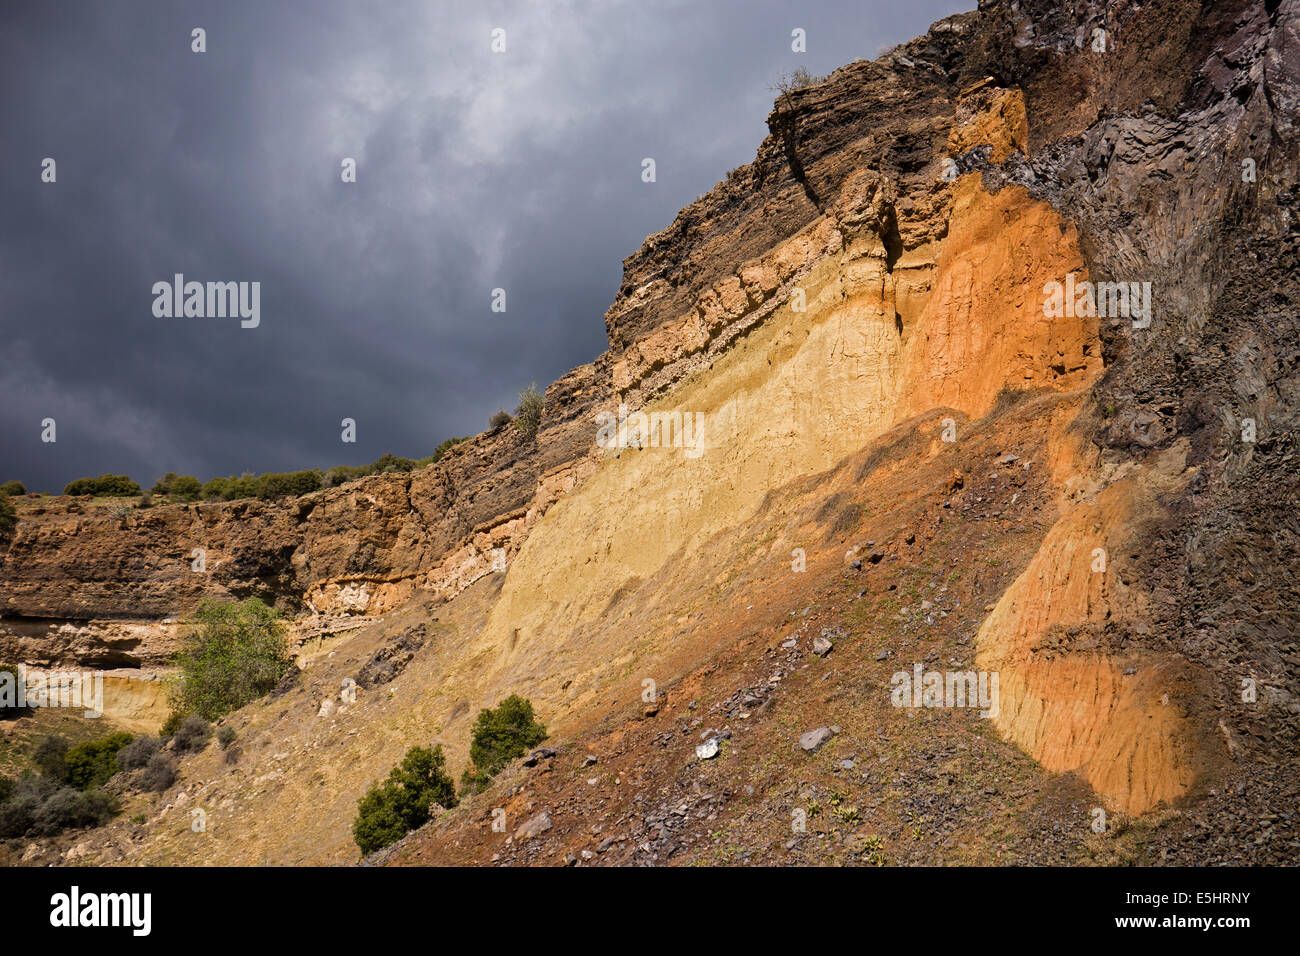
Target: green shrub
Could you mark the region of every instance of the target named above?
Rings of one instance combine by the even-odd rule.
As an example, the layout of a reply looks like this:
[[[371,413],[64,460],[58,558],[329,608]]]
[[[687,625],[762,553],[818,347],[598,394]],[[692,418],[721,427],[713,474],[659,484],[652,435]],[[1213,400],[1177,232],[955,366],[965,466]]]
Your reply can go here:
[[[117,810],[117,802],[112,796],[99,790],[81,791],[68,786],[54,792],[34,812],[30,832],[37,836],[52,836],[69,829],[92,826],[99,826],[107,822]]]
[[[205,486],[194,476],[186,475],[179,475],[169,472],[156,482],[151,490],[151,494],[165,496],[179,500],[187,501],[197,500],[203,494]]]
[[[519,404],[515,412],[514,421],[517,427],[526,434],[531,436],[537,431],[544,405],[544,396],[534,383],[519,392]]]
[[[201,717],[191,714],[183,720],[173,736],[172,741],[177,751],[183,753],[201,751],[206,745],[212,734],[212,726]]]
[[[132,734],[125,732],[116,732],[105,737],[80,744],[68,750],[65,757],[68,772],[67,779],[71,786],[83,791],[102,786],[118,769],[117,757],[119,752],[132,742]]]
[[[117,811],[117,802],[113,797],[99,790],[82,791],[42,776],[37,776],[28,772],[16,780],[6,780],[2,789],[4,796],[0,803],[0,838],[17,838],[25,836],[52,836],[72,828],[102,825]]]
[[[16,838],[24,836],[32,829],[36,814],[50,796],[60,789],[59,784],[44,777],[39,777],[30,773],[26,773],[17,780],[12,782],[9,796],[0,806],[0,838]]]
[[[460,793],[462,797],[475,795],[486,790],[492,781],[492,777],[471,766],[466,768],[463,772],[460,781]]]
[[[318,470],[264,474],[253,480],[253,495],[260,498],[269,499],[298,496],[319,490],[322,486],[322,473]]]
[[[512,760],[523,755],[546,738],[547,734],[544,726],[536,721],[531,701],[512,695],[500,703],[496,709],[481,709],[472,731],[470,757],[477,771],[485,776],[493,776]]]
[[[97,495],[105,497],[134,497],[141,495],[141,489],[138,483],[132,480],[127,475],[105,475],[99,477]]]
[[[324,478],[324,487],[336,487],[346,483],[372,474],[373,470],[370,465],[352,466],[340,465],[332,468],[327,471]]]
[[[173,710],[169,715],[160,729],[159,735],[163,743],[170,740],[185,719],[185,718],[190,715],[180,710]]]
[[[18,706],[20,676],[16,666],[7,664],[0,664],[0,718],[4,718],[20,716],[29,712],[30,708]]]
[[[454,784],[445,771],[445,759],[440,745],[433,748],[411,747],[399,766],[393,769],[386,780],[373,786],[358,802],[358,813],[353,826],[354,839],[363,854],[367,855],[393,843],[430,819],[432,803],[451,808],[457,804]]]
[[[201,496],[204,500],[211,501],[215,501],[226,500],[226,493],[230,480],[222,477],[218,477],[211,479],[202,486]]]
[[[174,763],[165,753],[155,753],[149,760],[139,777],[139,783],[142,789],[148,792],[160,792],[169,788],[175,782],[177,775]]]
[[[9,538],[14,533],[17,523],[17,511],[9,496],[0,496],[0,540]]]
[[[493,414],[489,421],[490,428],[494,430],[499,428],[507,424],[513,419],[509,413],[502,409]]]
[[[226,491],[226,500],[234,500],[257,497],[260,486],[257,476],[246,472],[237,477],[233,476],[229,478],[229,484]]]
[[[70,745],[68,739],[58,735],[46,735],[37,744],[32,753],[32,762],[43,776],[53,781],[63,783],[67,781],[69,772],[66,760]]]
[[[396,456],[390,453],[386,453],[370,465],[374,473],[392,473],[397,472],[408,473],[415,467],[415,463],[412,459]]]
[[[283,676],[291,664],[283,627],[277,612],[255,597],[239,602],[220,602],[208,599],[201,602],[190,623],[192,627],[175,659],[180,675],[175,695],[175,712],[215,720],[272,690]]]
[[[97,497],[135,497],[141,494],[141,487],[126,475],[103,474],[95,478],[83,478],[72,481],[64,489],[64,495],[91,495]]]
[[[468,439],[465,437],[453,437],[445,440],[436,447],[430,461],[435,462],[441,459],[451,448]]]
[[[319,469],[280,473],[266,473],[256,476],[246,472],[237,477],[214,478],[202,485],[197,494],[206,500],[235,500],[255,497],[265,499],[298,496],[319,490],[323,486],[325,477]],[[183,482],[183,478],[178,480],[184,489],[191,490],[191,486]]]
[[[236,732],[232,726],[224,725],[219,728],[217,732],[217,738],[219,743],[223,750],[228,748],[236,740]]]
[[[159,738],[146,735],[140,735],[116,753],[116,761],[118,769],[125,771],[135,770],[146,766],[152,757],[160,752],[161,746]]]
[[[449,448],[466,439],[462,438],[449,438],[441,443],[435,450],[434,455],[416,460],[387,453],[368,465],[349,466],[345,465],[334,466],[324,473],[322,487],[336,487],[370,475],[390,473],[406,473],[423,468],[437,461]],[[509,421],[508,414],[505,421]]]
[[[25,495],[27,491],[24,485],[21,481],[11,480],[0,485],[0,496],[18,496]]]
[[[197,500],[202,493],[202,485],[196,477],[186,475],[177,477],[171,484],[168,496],[183,501],[190,501]]]

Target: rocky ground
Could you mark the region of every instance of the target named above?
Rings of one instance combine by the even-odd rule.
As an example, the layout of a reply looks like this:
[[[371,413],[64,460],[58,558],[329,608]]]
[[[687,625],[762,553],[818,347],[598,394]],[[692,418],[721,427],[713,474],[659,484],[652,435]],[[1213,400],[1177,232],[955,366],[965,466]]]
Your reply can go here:
[[[827,530],[832,557],[811,565],[801,586],[773,585],[791,578],[769,564],[742,575],[720,596],[719,625],[740,638],[647,703],[635,701],[588,733],[541,748],[492,786],[369,861],[389,865],[448,864],[544,865],[1247,864],[1294,862],[1300,847],[1299,787],[1259,779],[1257,769],[1269,762],[1267,748],[1255,749],[1224,765],[1199,801],[1135,818],[1109,810],[1100,833],[1093,828],[1104,802],[1077,775],[1048,773],[999,737],[977,709],[897,708],[890,701],[890,678],[899,670],[972,668],[974,634],[993,601],[1029,560],[1055,512],[1044,475],[1048,452],[1035,430],[1033,401],[988,417],[960,446],[920,462],[933,421],[915,422],[843,467],[853,489],[791,523],[811,519]]]

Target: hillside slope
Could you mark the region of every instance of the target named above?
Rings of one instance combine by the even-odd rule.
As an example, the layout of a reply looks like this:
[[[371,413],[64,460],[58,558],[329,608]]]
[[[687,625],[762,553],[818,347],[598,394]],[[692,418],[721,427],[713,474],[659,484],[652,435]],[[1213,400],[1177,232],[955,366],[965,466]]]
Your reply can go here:
[[[502,775],[490,788],[379,856],[385,862],[685,863],[1296,862],[1297,636],[1300,626],[1296,279],[1300,0],[1053,4],[1019,0],[939,21],[926,36],[777,99],[759,153],[625,261],[623,285],[605,317],[610,350],[550,387],[536,438],[503,429],[466,442],[422,473],[378,476],[288,502],[171,506],[119,517],[29,504],[0,562],[0,652],[13,659],[156,670],[175,644],[175,621],[205,595],[262,595],[295,617],[303,671],[294,687],[232,716],[245,756],[232,767],[215,750],[187,760],[177,787],[77,842],[70,859],[111,862],[342,863],[358,859],[349,831],[358,796],[413,744],[442,741],[459,772],[474,714],[512,692],[531,698],[551,732],[556,754]],[[895,678],[916,672],[997,674],[996,708],[897,706]],[[338,689],[388,647],[405,668],[346,702]],[[1129,315],[1104,293],[1051,308],[1052,289],[1093,282],[1134,288]],[[188,571],[191,548],[208,549],[210,574]],[[516,828],[544,812],[551,827],[530,838]],[[67,841],[36,851],[32,860],[66,859]],[[193,806],[211,814],[205,834],[188,830]],[[722,741],[715,757],[695,754],[706,739]],[[826,728],[812,750],[799,736]]]

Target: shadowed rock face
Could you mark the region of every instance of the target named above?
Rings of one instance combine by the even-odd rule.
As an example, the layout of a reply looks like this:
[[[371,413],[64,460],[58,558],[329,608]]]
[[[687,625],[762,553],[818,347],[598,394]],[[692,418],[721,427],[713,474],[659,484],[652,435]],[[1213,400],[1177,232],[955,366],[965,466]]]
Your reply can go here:
[[[1300,501],[1296,167],[1300,160],[1300,0],[1056,4],[1006,0],[935,24],[927,36],[778,99],[754,162],[733,172],[625,261],[624,281],[605,318],[610,350],[551,386],[536,439],[508,427],[465,442],[422,473],[374,477],[291,501],[160,507],[119,517],[27,502],[15,536],[0,555],[0,656],[154,666],[166,658],[180,616],[204,596],[258,595],[303,618],[381,614],[426,591],[451,600],[490,570],[499,551],[511,566],[479,633],[481,691],[531,685],[534,699],[575,708],[565,679],[643,636],[595,632],[622,595],[752,516],[768,494],[828,468],[911,417],[944,408],[963,421],[986,414],[1006,389],[1087,390],[1078,416],[1043,418],[1059,515],[1036,556],[979,626],[979,663],[1003,674],[999,730],[1051,770],[1077,771],[1100,795],[1134,813],[1189,796],[1248,739],[1263,742],[1263,780],[1297,756],[1296,632],[1300,632]],[[596,448],[596,414],[619,408],[705,412],[712,457],[691,460]],[[1087,313],[1051,319],[1042,310],[1048,284],[1076,280],[1151,284],[1150,324]],[[1239,689],[1247,677],[1261,685],[1257,706],[1241,707]],[[206,550],[206,573],[189,570],[192,549]]]

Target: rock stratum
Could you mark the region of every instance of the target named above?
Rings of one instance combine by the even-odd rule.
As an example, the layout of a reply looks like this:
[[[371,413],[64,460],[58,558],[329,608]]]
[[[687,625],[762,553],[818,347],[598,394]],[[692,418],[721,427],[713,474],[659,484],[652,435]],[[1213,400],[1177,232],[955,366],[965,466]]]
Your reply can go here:
[[[175,505],[117,514],[29,500],[0,559],[0,659],[110,669],[123,686],[114,713],[138,725],[163,698],[146,678],[164,669],[185,617],[202,598],[260,596],[292,617],[303,671],[294,689],[233,715],[246,756],[232,767],[210,753],[186,760],[179,785],[147,808],[148,826],[115,823],[75,848],[78,861],[342,863],[357,859],[348,833],[358,796],[414,743],[442,742],[459,768],[475,712],[514,692],[532,698],[559,748],[538,767],[520,768],[381,856],[387,862],[1291,862],[1300,859],[1294,769],[1299,744],[1300,516],[1297,166],[1300,162],[1300,0],[1057,4],[995,1],[934,24],[926,36],[777,97],[759,153],[624,261],[624,281],[605,317],[609,351],[550,386],[535,437],[508,426],[466,441],[419,473],[375,476],[289,501]],[[998,674],[997,713],[891,706],[891,681],[914,667]],[[1148,314],[1115,314],[1113,296],[1051,314],[1052,283],[1150,283]],[[340,700],[341,682],[414,633],[418,649],[392,681]],[[490,827],[499,807],[518,825],[544,811],[552,828],[514,838]],[[707,733],[726,734],[721,758],[697,759],[693,747]],[[793,742],[820,725],[830,742],[810,754]],[[189,833],[188,806],[208,808],[209,832]],[[792,814],[816,805],[805,831],[791,830]],[[1094,831],[1097,807],[1125,823]]]

